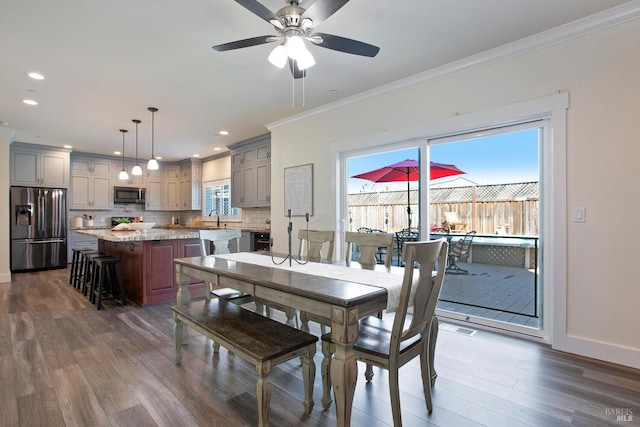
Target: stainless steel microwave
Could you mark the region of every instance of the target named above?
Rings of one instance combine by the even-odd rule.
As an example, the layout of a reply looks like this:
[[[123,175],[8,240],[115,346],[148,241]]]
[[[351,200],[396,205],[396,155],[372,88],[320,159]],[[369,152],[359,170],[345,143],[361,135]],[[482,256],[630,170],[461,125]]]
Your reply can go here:
[[[145,204],[146,194],[146,188],[126,187],[118,187],[117,185],[114,189],[114,203],[119,204],[130,203],[141,204]]]

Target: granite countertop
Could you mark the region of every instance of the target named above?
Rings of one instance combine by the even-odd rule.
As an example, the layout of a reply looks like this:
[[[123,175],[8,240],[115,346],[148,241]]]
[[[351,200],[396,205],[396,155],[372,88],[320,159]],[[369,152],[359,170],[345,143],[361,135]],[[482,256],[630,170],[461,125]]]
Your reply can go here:
[[[166,225],[157,225],[153,228],[157,228],[173,230],[189,230],[212,229],[241,229],[241,231],[257,233],[270,233],[271,230],[264,227],[258,227],[238,226],[234,225],[225,227],[223,226],[220,227],[203,224],[199,226],[179,225],[174,225],[168,224]]]
[[[105,225],[96,225],[94,226],[87,226],[79,227],[71,226],[68,228],[72,231],[85,230],[108,230],[112,228],[111,226]]]
[[[90,229],[85,228],[81,229],[73,229],[77,233],[103,240],[114,242],[139,241],[166,240],[193,239],[199,238],[198,232],[190,229],[163,229],[153,228],[149,230],[141,231],[113,231],[110,229]]]

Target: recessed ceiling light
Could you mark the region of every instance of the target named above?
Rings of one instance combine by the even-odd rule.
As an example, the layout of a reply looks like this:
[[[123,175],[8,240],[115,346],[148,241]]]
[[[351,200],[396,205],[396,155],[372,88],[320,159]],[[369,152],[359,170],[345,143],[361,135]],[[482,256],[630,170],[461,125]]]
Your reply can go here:
[[[31,72],[27,74],[29,77],[35,80],[44,80],[44,76],[42,74],[35,72]]]
[[[38,105],[38,102],[34,100],[30,99],[24,99],[21,101],[25,104],[32,106]]]
[[[219,132],[219,135],[223,135],[224,136],[229,135],[229,132],[224,130],[223,130]]]
[[[162,160],[162,157],[160,156],[156,156],[154,157],[158,160]]]
[[[114,155],[119,155],[122,153],[119,151],[114,151]]]
[[[222,149],[220,147],[216,147],[215,146],[214,151],[219,151]]]
[[[63,148],[68,149],[74,148],[70,145],[63,145]]]
[[[193,154],[193,157],[197,157],[196,158],[201,156],[198,154]]]

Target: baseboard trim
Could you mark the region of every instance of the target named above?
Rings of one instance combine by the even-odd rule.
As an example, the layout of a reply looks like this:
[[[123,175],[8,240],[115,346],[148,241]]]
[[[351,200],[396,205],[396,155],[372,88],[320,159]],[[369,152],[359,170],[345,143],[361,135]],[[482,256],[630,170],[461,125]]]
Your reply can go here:
[[[7,283],[11,282],[11,274],[9,273],[5,273],[7,274],[0,274],[0,283]]]
[[[640,369],[640,349],[618,346],[610,343],[606,343],[573,336],[567,336],[566,339],[564,351],[571,353],[608,362],[638,369]]]

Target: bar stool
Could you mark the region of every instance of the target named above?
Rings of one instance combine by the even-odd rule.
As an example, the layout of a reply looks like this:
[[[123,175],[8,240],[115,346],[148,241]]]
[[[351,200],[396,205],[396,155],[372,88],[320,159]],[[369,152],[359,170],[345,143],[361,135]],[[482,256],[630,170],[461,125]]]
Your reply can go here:
[[[82,294],[86,296],[90,296],[89,291],[92,286],[94,270],[95,270],[95,259],[108,256],[108,255],[102,252],[98,251],[92,251],[84,253],[84,257],[83,274],[81,290]]]
[[[119,296],[122,305],[126,305],[125,291],[120,258],[108,256],[93,258],[93,279],[91,283],[90,297],[90,301],[97,304],[97,310],[101,309],[102,302],[105,294],[111,293],[111,299],[117,300]],[[109,278],[108,285],[109,289],[107,289],[107,278]]]
[[[88,252],[94,249],[83,247],[85,248],[72,248],[72,258],[70,271],[69,284],[75,286],[73,287],[77,289],[76,285],[78,281],[79,276],[81,277],[83,273],[80,268],[83,255],[82,251]]]

